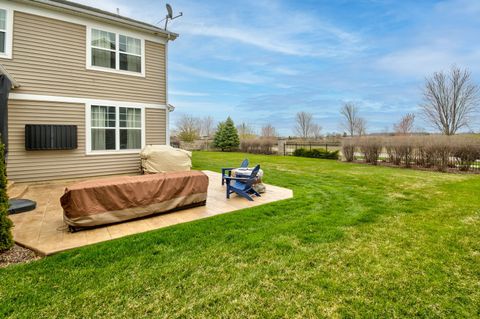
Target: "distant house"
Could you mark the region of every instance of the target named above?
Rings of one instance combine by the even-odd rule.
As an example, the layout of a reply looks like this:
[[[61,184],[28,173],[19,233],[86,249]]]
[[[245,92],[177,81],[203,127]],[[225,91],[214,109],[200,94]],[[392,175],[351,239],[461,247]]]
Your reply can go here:
[[[176,39],[177,34],[166,31],[158,27],[118,15],[68,1],[58,0],[0,1],[0,71],[13,82],[8,101],[8,150],[7,173],[10,180],[21,182],[84,177],[113,174],[135,173],[139,171],[139,151],[145,144],[169,144],[169,110],[167,96],[167,61],[168,41]]]

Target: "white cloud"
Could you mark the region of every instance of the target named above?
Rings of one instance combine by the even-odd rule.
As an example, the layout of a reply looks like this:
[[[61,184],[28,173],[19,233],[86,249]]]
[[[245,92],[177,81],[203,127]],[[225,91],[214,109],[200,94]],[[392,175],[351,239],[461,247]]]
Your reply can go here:
[[[180,64],[172,65],[172,70],[187,73],[196,76],[216,80],[220,81],[236,83],[245,84],[258,84],[267,82],[269,79],[265,77],[250,73],[245,72],[232,74],[222,74],[214,72],[204,70]]]
[[[293,10],[273,1],[243,1],[234,4],[230,3],[222,15],[218,13],[222,8],[213,8],[194,2],[184,2],[183,5],[188,13],[180,20],[175,22],[174,29],[181,34],[190,35],[197,37],[221,39],[267,51],[291,56],[304,57],[334,57],[350,55],[365,48],[361,38],[356,33],[345,30],[336,25],[330,23],[325,19],[320,19],[305,11]]]
[[[185,91],[181,91],[171,90],[173,91],[169,91],[170,96],[171,95],[180,96],[202,97],[200,96],[209,96],[209,94],[207,93],[199,92]]]
[[[378,66],[383,69],[399,74],[409,76],[424,76],[436,71],[444,69],[449,66],[461,62],[456,60],[459,57],[449,52],[441,51],[428,47],[423,47],[419,48],[413,48],[400,51],[394,52],[383,57],[378,60]]]
[[[300,73],[299,71],[295,69],[282,66],[272,66],[271,69],[273,72],[285,75],[297,75]]]
[[[261,30],[248,28],[244,26],[240,27],[230,27],[222,25],[206,25],[202,23],[193,23],[189,24],[185,23],[178,26],[176,29],[180,34],[186,34],[205,37],[214,37],[233,41],[252,46],[265,50],[292,56],[317,57],[332,57],[350,54],[361,49],[361,45],[353,46],[357,41],[356,37],[337,30],[330,29],[337,39],[326,39],[310,40],[306,37],[294,32],[287,33],[281,30],[274,30],[270,29]]]
[[[480,26],[477,17],[480,12],[480,1],[476,0],[451,0],[436,3],[428,13],[424,13],[419,20],[409,26],[403,33],[397,34],[396,48],[377,59],[376,64],[380,69],[390,71],[403,76],[409,76],[417,78],[427,76],[433,72],[448,69],[453,65],[468,68],[474,73],[480,72],[480,66],[478,62],[480,58],[480,44],[478,40],[478,31]]]

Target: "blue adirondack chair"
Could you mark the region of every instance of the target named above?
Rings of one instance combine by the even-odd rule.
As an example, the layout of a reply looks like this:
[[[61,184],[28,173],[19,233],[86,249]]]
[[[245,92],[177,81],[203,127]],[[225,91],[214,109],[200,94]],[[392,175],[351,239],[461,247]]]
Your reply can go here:
[[[260,169],[260,165],[256,165],[249,177],[235,177],[227,176],[225,177],[226,185],[226,196],[228,200],[230,198],[230,194],[235,193],[249,200],[249,201],[253,201],[253,198],[249,195],[252,193],[259,197],[261,196],[258,192],[253,189],[253,184],[255,183],[257,175]]]
[[[225,181],[225,177],[230,177],[231,175],[231,171],[236,168],[222,168],[222,186],[224,185]],[[240,166],[240,168],[248,168],[249,163],[248,159],[244,159]]]

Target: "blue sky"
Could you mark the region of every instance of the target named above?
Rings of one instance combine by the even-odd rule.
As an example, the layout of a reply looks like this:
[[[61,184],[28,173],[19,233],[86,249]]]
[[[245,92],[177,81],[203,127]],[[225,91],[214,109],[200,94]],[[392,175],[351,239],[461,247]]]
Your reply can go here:
[[[169,89],[170,103],[176,106],[172,122],[182,114],[192,114],[200,117],[210,115],[219,122],[230,115],[236,123],[245,122],[257,129],[267,123],[273,124],[282,135],[291,135],[295,113],[299,111],[311,112],[323,129],[323,133],[342,132],[338,109],[346,102],[354,102],[367,122],[367,132],[392,130],[392,124],[407,112],[418,112],[424,78],[435,71],[448,69],[453,65],[470,68],[476,82],[480,84],[480,0],[420,1],[370,0],[346,1],[285,1],[267,0],[211,1],[170,0],[174,10],[183,12],[184,16],[174,21],[168,29],[181,34],[169,47]],[[153,23],[159,21],[165,13],[165,1],[91,0],[77,0],[112,12],[118,7],[123,15]],[[427,130],[431,129],[417,116],[417,128]],[[480,130],[480,118],[476,117],[472,130]]]

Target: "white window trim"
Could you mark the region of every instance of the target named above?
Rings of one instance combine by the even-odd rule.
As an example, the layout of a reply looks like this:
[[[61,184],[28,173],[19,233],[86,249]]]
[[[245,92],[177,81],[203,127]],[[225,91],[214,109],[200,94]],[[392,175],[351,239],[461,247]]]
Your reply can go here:
[[[13,19],[14,11],[10,8],[6,7],[1,4],[0,9],[7,11],[6,12],[6,20],[5,41],[5,52],[3,53],[0,52],[0,58],[8,59],[12,59],[13,37]]]
[[[113,29],[102,26],[88,25],[86,28],[86,69],[91,70],[113,73],[127,75],[142,77],[145,77],[146,72],[145,67],[145,39],[134,34],[117,29]],[[92,29],[95,29],[108,32],[115,34],[116,44],[117,47],[116,52],[116,69],[109,68],[96,66],[92,65],[92,57],[91,50],[92,52],[91,39]],[[121,70],[119,68],[120,63],[119,58],[119,35],[122,35],[138,39],[141,41],[141,55],[136,55],[141,57],[141,73],[129,71]],[[105,49],[104,50],[113,52],[113,50]]]
[[[139,154],[141,150],[145,147],[146,143],[146,132],[145,109],[146,109],[144,105],[134,105],[116,104],[110,103],[106,104],[99,101],[101,103],[85,103],[85,121],[86,151],[86,155],[105,155],[128,154]],[[116,126],[115,128],[116,132],[115,136],[116,140],[116,150],[104,150],[96,151],[91,149],[91,109],[92,105],[111,106],[116,108]],[[119,108],[121,107],[136,108],[141,109],[141,148],[133,150],[120,150],[119,135]]]
[[[32,94],[16,93],[13,92],[9,94],[9,99],[21,100],[36,101],[54,102],[67,103],[76,103],[81,104],[90,103],[96,105],[115,105],[127,107],[131,107],[131,105],[140,105],[146,108],[161,109],[167,109],[166,104],[157,104],[138,102],[127,102],[111,100],[105,100],[82,98],[73,97],[57,96],[53,96]]]

